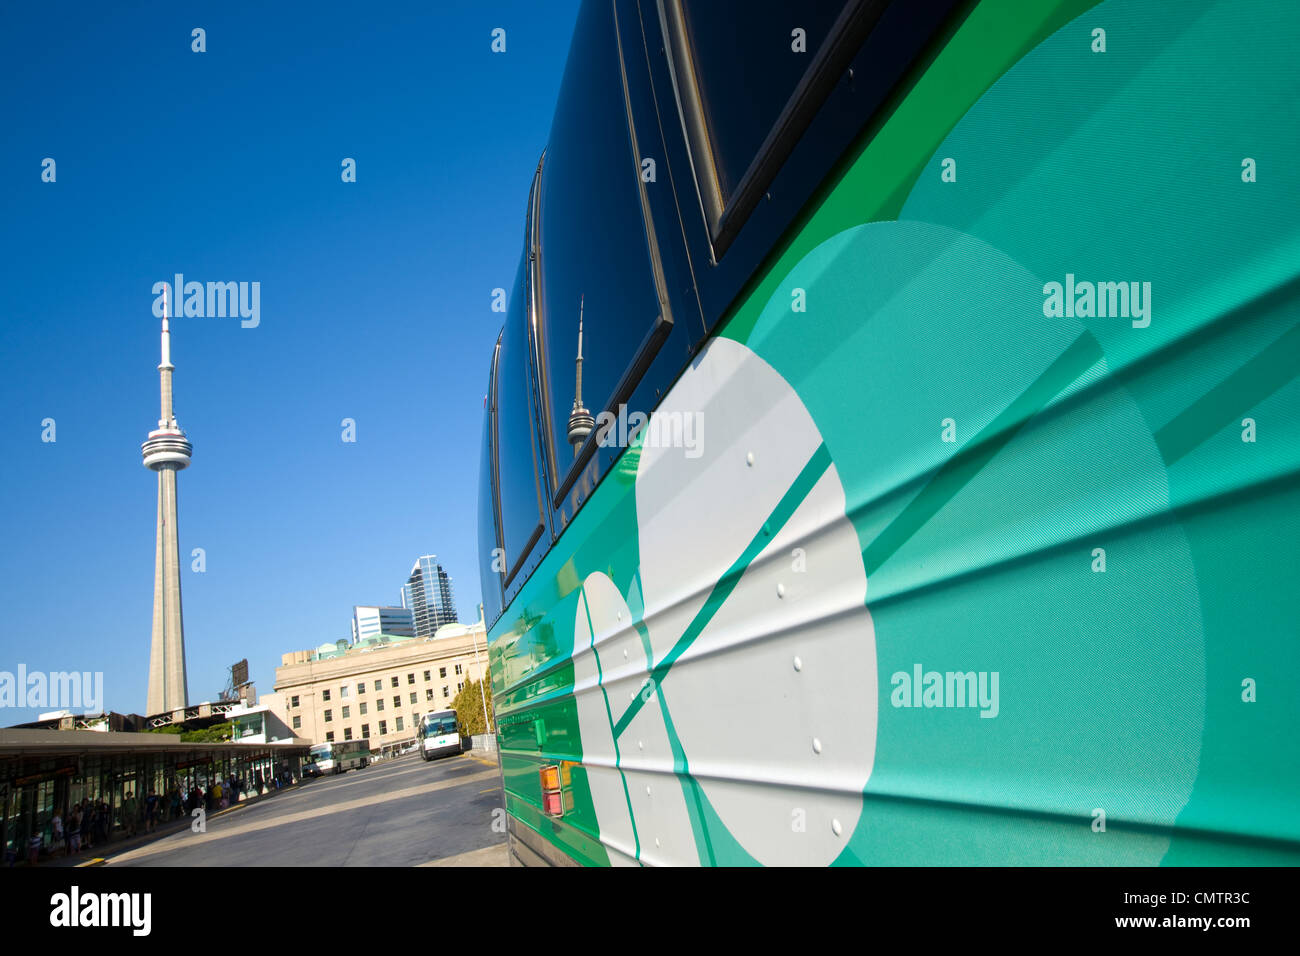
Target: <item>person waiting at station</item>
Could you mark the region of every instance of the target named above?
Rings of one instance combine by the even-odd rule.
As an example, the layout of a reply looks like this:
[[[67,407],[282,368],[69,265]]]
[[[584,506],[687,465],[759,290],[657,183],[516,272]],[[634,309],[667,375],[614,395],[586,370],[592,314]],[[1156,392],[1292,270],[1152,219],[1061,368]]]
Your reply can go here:
[[[80,810],[79,805],[74,803],[67,815],[64,829],[65,855],[70,856],[80,851],[80,836],[79,832],[80,822]]]
[[[82,808],[79,827],[81,848],[92,849],[94,844],[93,811],[93,807],[90,801],[86,801]]]
[[[64,838],[63,815],[56,809],[51,820],[51,841],[50,852],[51,856],[56,855],[58,849],[60,844],[64,843]]]
[[[137,802],[132,791],[127,791],[121,805],[122,824],[127,837],[132,837],[136,835],[138,810]]]

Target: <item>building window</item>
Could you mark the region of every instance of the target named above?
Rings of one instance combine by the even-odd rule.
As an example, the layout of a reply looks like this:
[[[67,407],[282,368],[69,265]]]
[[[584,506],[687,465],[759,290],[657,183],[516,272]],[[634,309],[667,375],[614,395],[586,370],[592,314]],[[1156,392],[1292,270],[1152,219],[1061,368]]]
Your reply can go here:
[[[434,699],[434,692],[433,688],[426,688],[426,700],[431,701]]]
[[[446,667],[440,667],[439,674],[440,678],[446,678],[447,674],[447,670]]]
[[[400,695],[394,695],[393,700],[393,709],[400,709],[401,704],[401,700]]]
[[[457,691],[458,693],[462,691],[464,687],[464,683],[462,682],[458,682],[457,687]]]
[[[340,689],[340,695],[341,699],[345,699],[349,697],[349,687],[346,685],[342,685]]]
[[[381,737],[387,734],[387,726],[386,721],[381,720],[379,723],[379,734]]]
[[[374,683],[374,689],[377,693],[382,690],[382,680],[378,679]]]
[[[463,672],[462,665],[458,663],[455,666],[455,671],[456,675],[461,675]]]
[[[331,700],[331,694],[329,689],[324,689],[322,692],[322,701],[327,702]]]
[[[444,685],[442,688],[442,695],[445,699],[450,697],[448,685]]]
[[[361,726],[361,734],[362,738],[369,738],[369,724],[367,723]]]
[[[415,705],[418,700],[416,692],[410,692],[409,696],[411,705]]]
[[[384,702],[382,698],[376,698],[376,707],[377,711],[384,711]]]
[[[361,716],[365,716],[367,713],[367,702],[361,702],[359,706],[359,712]]]
[[[301,728],[301,716],[294,716],[292,726],[296,730]]]
[[[299,705],[299,696],[296,695],[291,697],[290,707],[297,708]]]
[[[431,671],[427,670],[423,672],[423,679],[426,683],[431,680]]]
[[[347,720],[350,716],[350,706],[344,705],[342,708],[342,718]]]
[[[396,718],[395,731],[400,733],[403,729],[403,717],[399,716]]]
[[[415,675],[412,671],[412,673],[408,673],[408,685],[415,683]]]
[[[366,693],[366,686],[364,682],[358,682],[356,686],[358,695],[362,695]]]
[[[391,677],[391,687],[396,688],[400,686],[399,678],[396,674]]]
[[[326,732],[326,742],[333,742],[335,736],[333,732]]]
[[[330,709],[326,709],[324,712],[323,718],[325,722],[332,722],[332,712]]]
[[[349,741],[353,739],[352,731],[351,728],[345,728],[344,735],[344,740]]]

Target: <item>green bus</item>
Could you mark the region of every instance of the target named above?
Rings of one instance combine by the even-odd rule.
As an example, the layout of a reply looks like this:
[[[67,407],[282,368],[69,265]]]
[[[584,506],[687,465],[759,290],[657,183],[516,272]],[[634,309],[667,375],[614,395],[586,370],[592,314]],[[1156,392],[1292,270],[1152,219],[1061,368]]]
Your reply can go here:
[[[533,178],[519,263],[488,375],[479,503],[480,565],[512,859],[525,865],[1166,865],[1300,862],[1300,590],[1293,583],[1300,530],[1300,68],[1300,5],[1120,0],[825,0],[587,0],[579,13],[548,142]]]
[[[371,756],[368,739],[327,742],[310,746],[308,759],[302,771],[305,776],[337,775],[353,769],[362,769],[369,765]]]

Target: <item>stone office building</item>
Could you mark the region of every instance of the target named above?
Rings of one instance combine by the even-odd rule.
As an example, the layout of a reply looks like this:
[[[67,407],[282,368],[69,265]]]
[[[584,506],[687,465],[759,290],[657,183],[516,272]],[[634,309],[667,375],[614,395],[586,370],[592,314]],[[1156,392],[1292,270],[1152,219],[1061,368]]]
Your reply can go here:
[[[276,674],[274,705],[295,736],[317,743],[369,739],[372,753],[390,755],[415,742],[415,730],[420,716],[431,711],[447,709],[464,685],[487,673],[486,633],[482,621],[472,624],[444,624],[431,639],[380,634],[350,645],[345,641],[284,655]]]

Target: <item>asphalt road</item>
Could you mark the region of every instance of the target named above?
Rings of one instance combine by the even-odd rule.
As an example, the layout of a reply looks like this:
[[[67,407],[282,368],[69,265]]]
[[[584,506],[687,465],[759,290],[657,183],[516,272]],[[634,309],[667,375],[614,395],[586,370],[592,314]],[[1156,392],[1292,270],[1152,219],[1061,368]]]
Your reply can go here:
[[[412,754],[341,775],[310,780],[289,791],[209,817],[205,834],[187,830],[106,858],[107,866],[345,866],[506,865],[505,834],[493,829],[494,811],[503,805],[497,766],[465,755],[427,762]]]

